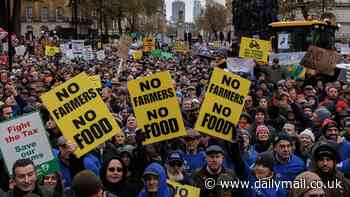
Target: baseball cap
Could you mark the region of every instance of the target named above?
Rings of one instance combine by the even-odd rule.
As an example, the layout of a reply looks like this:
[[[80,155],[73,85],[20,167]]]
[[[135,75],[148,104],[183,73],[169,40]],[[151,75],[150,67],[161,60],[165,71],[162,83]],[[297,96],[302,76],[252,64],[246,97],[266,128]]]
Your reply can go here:
[[[168,155],[167,159],[167,163],[175,161],[179,161],[183,162],[184,160],[180,153],[178,152],[172,152]]]
[[[216,145],[212,145],[210,146],[206,149],[206,153],[207,155],[212,154],[217,154],[219,153],[224,154],[224,151],[220,146]]]

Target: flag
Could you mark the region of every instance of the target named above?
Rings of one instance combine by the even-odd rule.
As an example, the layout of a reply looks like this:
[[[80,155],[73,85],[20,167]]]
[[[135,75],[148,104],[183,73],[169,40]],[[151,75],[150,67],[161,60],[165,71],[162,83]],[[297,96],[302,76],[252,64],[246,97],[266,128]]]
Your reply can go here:
[[[1,40],[7,36],[8,34],[8,32],[4,30],[4,29],[0,27],[0,40]]]

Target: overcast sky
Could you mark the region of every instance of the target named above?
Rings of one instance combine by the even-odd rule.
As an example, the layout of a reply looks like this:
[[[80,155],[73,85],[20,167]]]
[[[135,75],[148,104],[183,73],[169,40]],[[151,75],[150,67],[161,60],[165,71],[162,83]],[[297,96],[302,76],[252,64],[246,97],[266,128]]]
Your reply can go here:
[[[186,5],[185,16],[185,22],[193,22],[193,4],[194,0],[181,0],[184,1]],[[171,9],[171,3],[176,0],[165,0],[166,6],[166,14],[167,20],[170,20],[172,12]],[[222,4],[225,4],[225,0],[213,0]],[[204,6],[204,4],[205,0],[201,0],[202,6]]]

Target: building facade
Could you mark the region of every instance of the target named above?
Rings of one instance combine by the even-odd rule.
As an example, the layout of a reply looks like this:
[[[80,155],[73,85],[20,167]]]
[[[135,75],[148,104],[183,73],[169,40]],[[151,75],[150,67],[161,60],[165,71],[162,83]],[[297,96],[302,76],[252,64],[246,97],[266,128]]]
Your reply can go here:
[[[71,0],[47,0],[43,1],[23,0],[21,8],[21,35],[24,35],[29,32],[33,32],[34,36],[38,36],[44,31],[59,31],[64,32],[67,34],[73,34],[73,23],[74,19],[72,17],[72,7],[70,4]],[[77,14],[78,34],[88,34],[91,27],[92,22],[91,12],[88,18],[84,12],[82,12],[80,7],[78,4]]]
[[[200,0],[194,0],[193,13],[193,21],[195,21],[202,15],[203,11],[203,10]]]
[[[185,12],[186,14],[185,10],[186,6],[185,2],[178,0],[177,0],[172,3],[172,15],[171,20],[174,22],[179,22],[179,21],[183,22],[185,19]]]

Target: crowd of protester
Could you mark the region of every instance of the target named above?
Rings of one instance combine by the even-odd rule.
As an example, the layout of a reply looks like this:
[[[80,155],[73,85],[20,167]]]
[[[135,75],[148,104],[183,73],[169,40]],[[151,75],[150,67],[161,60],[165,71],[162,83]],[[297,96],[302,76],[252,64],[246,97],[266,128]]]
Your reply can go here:
[[[288,72],[275,61],[272,66],[257,64],[254,69],[254,77],[249,77],[251,85],[236,131],[238,135],[231,143],[201,133],[193,129],[199,112],[212,71],[215,66],[224,68],[228,65],[221,61],[225,54],[218,54],[212,59],[190,52],[181,54],[174,53],[174,60],[165,60],[145,55],[141,60],[135,61],[130,58],[121,63],[115,52],[110,52],[104,61],[86,61],[79,59],[66,62],[60,61],[61,56],[49,57],[34,55],[23,57],[15,57],[11,73],[5,65],[1,65],[0,82],[0,117],[2,122],[33,111],[40,111],[55,156],[59,165],[60,171],[38,178],[32,161],[28,159],[17,160],[12,169],[11,178],[7,174],[3,155],[0,159],[0,196],[21,197],[27,196],[58,197],[66,196],[79,197],[130,197],[134,196],[145,197],[172,197],[177,190],[167,183],[167,179],[201,188],[200,197],[242,196],[247,197],[285,197],[312,197],[316,196],[337,197],[350,197],[350,90],[350,86],[336,80],[332,80],[320,75],[306,76],[306,80],[296,80],[288,76]],[[99,93],[123,131],[94,150],[79,158],[73,154],[77,146],[66,140],[40,100],[40,95],[83,71],[91,75],[100,75],[103,85]],[[148,145],[141,145],[144,138],[135,118],[129,98],[127,81],[161,71],[170,71],[188,135],[175,139]],[[292,180],[306,181],[304,187],[297,188],[253,187],[257,181],[294,181]],[[213,188],[207,188],[206,181],[210,178],[218,183],[223,180],[240,181],[249,181],[252,187],[223,188],[218,185]],[[326,187],[310,188],[312,181],[322,182]]]

